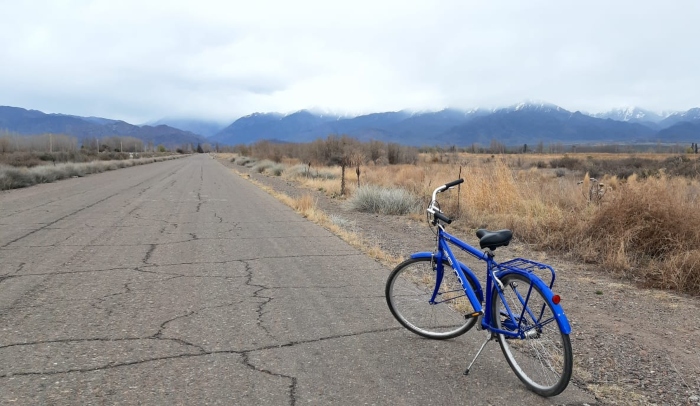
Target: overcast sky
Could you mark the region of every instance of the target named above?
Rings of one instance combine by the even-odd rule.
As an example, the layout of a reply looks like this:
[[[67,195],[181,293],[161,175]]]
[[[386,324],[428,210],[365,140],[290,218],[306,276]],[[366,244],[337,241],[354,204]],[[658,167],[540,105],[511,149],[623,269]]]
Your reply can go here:
[[[141,123],[169,116],[215,119],[224,122],[255,112],[289,112],[309,108],[347,114],[407,109],[418,110],[506,106],[528,99],[548,101],[570,110],[597,112],[620,106],[638,106],[654,110],[682,110],[700,106],[700,0],[647,1],[469,0],[238,1],[64,0],[60,1],[0,0],[0,104],[58,113],[106,117]]]

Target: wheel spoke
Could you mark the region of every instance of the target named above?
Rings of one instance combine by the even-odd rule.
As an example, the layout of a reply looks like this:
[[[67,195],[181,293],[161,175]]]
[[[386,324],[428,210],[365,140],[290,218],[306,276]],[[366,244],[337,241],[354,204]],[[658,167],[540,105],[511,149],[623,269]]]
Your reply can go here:
[[[570,378],[572,365],[572,353],[568,336],[562,333],[552,310],[541,291],[524,276],[517,274],[508,274],[500,278],[506,287],[499,296],[497,289],[492,292],[494,321],[499,328],[506,322],[517,325],[520,336],[525,338],[504,339],[502,334],[499,341],[504,354],[515,373],[530,389],[544,396],[552,396],[561,392],[567,385]],[[511,315],[518,318],[515,320],[511,319]]]

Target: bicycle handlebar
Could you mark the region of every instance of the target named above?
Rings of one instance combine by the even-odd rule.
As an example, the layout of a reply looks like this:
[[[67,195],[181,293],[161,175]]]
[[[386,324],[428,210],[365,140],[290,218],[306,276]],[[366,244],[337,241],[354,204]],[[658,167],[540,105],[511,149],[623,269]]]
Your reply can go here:
[[[464,179],[461,178],[454,181],[448,183],[444,185],[447,189],[451,188],[451,187],[455,186],[464,182]]]
[[[433,214],[435,217],[439,219],[448,224],[450,224],[452,221],[453,220],[445,216],[440,212],[439,211],[435,211]]]
[[[464,179],[459,179],[445,184],[435,189],[432,195],[432,201],[435,201],[437,193],[440,193],[449,189],[455,186],[464,182]]]
[[[451,182],[445,184],[435,189],[432,195],[432,199],[430,204],[427,210],[428,213],[433,214],[434,218],[436,218],[448,224],[452,223],[452,220],[444,215],[436,205],[436,195],[451,188],[464,182],[464,179],[458,179]],[[435,220],[433,218],[433,224],[435,224]]]

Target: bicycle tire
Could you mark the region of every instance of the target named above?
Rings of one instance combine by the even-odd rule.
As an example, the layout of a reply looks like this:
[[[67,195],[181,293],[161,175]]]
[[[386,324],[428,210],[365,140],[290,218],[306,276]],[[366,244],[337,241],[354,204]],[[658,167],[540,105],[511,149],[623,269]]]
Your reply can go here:
[[[526,276],[514,273],[508,273],[499,277],[504,286],[503,294],[513,315],[520,320],[520,327],[508,321],[507,312],[501,314],[503,304],[496,286],[492,291],[491,301],[492,305],[493,325],[502,330],[514,331],[519,328],[526,333],[526,338],[507,338],[502,334],[497,335],[501,349],[510,367],[527,388],[543,397],[557,396],[567,387],[572,373],[573,357],[569,335],[562,332],[552,310],[551,304],[537,285],[532,283]],[[522,312],[526,306],[530,311]],[[520,300],[516,293],[520,294]]]
[[[465,315],[473,312],[472,307],[456,274],[447,261],[442,261],[445,268],[439,292],[436,298],[437,304],[428,303],[436,285],[436,265],[432,258],[411,258],[398,265],[392,272],[387,281],[385,292],[387,303],[392,314],[404,327],[416,334],[431,339],[446,339],[453,338],[465,333],[475,325],[477,318],[466,318]],[[472,289],[476,290],[475,282],[468,278]]]

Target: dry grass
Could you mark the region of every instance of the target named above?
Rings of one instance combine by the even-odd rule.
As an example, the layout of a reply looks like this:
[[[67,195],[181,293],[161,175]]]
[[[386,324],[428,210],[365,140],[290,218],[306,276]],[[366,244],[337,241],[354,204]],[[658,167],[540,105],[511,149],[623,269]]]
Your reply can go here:
[[[634,177],[619,188],[617,193],[609,203],[601,206],[591,217],[584,230],[587,244],[596,247],[599,253],[598,261],[608,268],[634,278],[639,278],[654,286],[696,293],[700,293],[700,228],[700,214],[698,200],[692,191],[698,189],[698,182],[662,176],[639,181]]]

